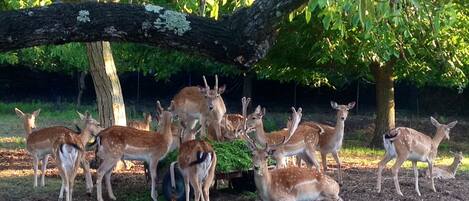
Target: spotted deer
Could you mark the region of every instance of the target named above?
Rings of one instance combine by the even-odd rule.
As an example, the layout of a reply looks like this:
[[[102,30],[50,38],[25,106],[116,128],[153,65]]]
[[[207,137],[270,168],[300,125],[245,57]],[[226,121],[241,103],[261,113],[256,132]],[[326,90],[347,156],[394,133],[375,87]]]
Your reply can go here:
[[[450,179],[455,179],[456,174],[459,167],[462,163],[464,156],[462,152],[459,152],[455,153],[451,152],[454,156],[453,162],[448,166],[435,166],[433,169],[433,177],[437,179],[441,179],[445,180]],[[429,169],[425,169],[427,170],[423,172],[423,176],[430,178],[430,174]]]
[[[79,134],[69,128],[58,126],[45,128],[34,131],[29,134],[26,139],[26,148],[33,158],[33,166],[34,174],[33,187],[37,187],[37,173],[40,159],[42,161],[41,170],[42,171],[41,178],[41,186],[45,186],[45,175],[49,156],[53,153],[53,145],[56,140],[64,136],[71,136],[78,139],[84,146],[88,141],[92,135],[96,135],[100,130],[97,122],[93,119],[89,113],[88,113],[80,119],[89,127]],[[93,186],[89,165],[84,157],[80,159],[80,164],[84,170],[86,183],[87,192],[91,193]],[[25,128],[31,128],[35,127],[34,118],[28,118],[32,116],[36,117],[40,112],[36,112],[31,115],[22,113],[19,109],[15,108],[16,112],[24,115],[23,121]]]
[[[284,144],[279,144],[287,136],[289,136],[288,129],[284,129],[268,133],[264,132],[263,119],[265,112],[265,108],[261,109],[259,105],[253,113],[247,116],[247,127],[255,130],[256,136],[256,141],[260,144],[267,144],[271,146],[278,143],[279,145],[272,154],[277,163],[277,168],[285,167],[285,157],[292,156],[298,156],[303,159],[311,167],[313,164],[317,169],[321,169],[317,161],[315,153],[317,148],[319,133],[318,127],[305,125],[299,126],[295,131],[296,133]],[[246,104],[243,99],[243,110],[248,106],[249,98]]]
[[[139,130],[132,128],[120,126],[113,126],[102,131],[97,138],[97,143],[98,149],[97,156],[103,160],[97,171],[97,178],[96,182],[97,190],[97,197],[98,201],[103,201],[102,192],[102,180],[104,176],[108,192],[108,196],[113,200],[117,200],[113,192],[111,184],[111,176],[113,168],[119,160],[138,160],[147,162],[149,165],[151,180],[151,198],[155,201],[157,200],[156,184],[157,178],[157,167],[158,161],[164,158],[171,148],[173,142],[173,138],[178,137],[173,135],[171,128],[173,117],[172,111],[174,103],[171,103],[171,106],[166,110],[158,109],[161,128],[159,132],[145,131]]]
[[[400,127],[392,129],[383,135],[383,140],[386,153],[383,159],[378,163],[377,186],[377,191],[381,193],[382,171],[388,162],[396,157],[396,161],[392,167],[393,179],[397,194],[403,196],[403,195],[400,189],[398,178],[398,172],[403,163],[407,160],[412,161],[415,179],[415,190],[419,196],[421,195],[418,184],[418,175],[417,162],[424,162],[428,163],[429,174],[431,181],[432,190],[436,193],[433,174],[433,162],[437,155],[438,147],[442,140],[445,138],[449,139],[450,130],[457,124],[457,120],[447,124],[440,124],[437,120],[430,116],[431,123],[436,127],[436,132],[433,138],[430,137],[414,129],[406,127]]]
[[[320,171],[307,168],[294,167],[280,168],[269,170],[267,162],[268,157],[271,150],[271,144],[265,143],[264,148],[260,148],[245,132],[242,135],[253,155],[254,177],[259,196],[265,201],[284,201],[317,200],[331,200],[338,201],[342,200],[339,196],[340,187],[337,182],[327,175],[323,175]],[[290,135],[294,133],[298,125],[301,118],[301,109],[297,112],[293,110],[293,123],[288,132]]]
[[[146,131],[150,131],[152,119],[151,113],[145,113],[143,114],[144,118],[144,121],[132,121],[128,122],[127,126],[130,127],[137,129]]]
[[[219,141],[222,138],[221,125],[223,117],[226,112],[226,107],[221,96],[225,90],[225,84],[221,87],[218,86],[218,78],[215,74],[215,85],[213,89],[210,89],[204,75],[203,78],[205,87],[185,87],[175,95],[173,99],[174,103],[174,109],[179,118],[192,128],[194,128],[198,119],[202,127],[201,134],[202,136],[206,136],[207,131],[206,130],[207,125],[211,125],[215,128],[216,137]]]
[[[190,194],[190,190],[189,183],[194,190],[195,201],[199,201],[200,199],[203,201],[209,201],[209,191],[210,187],[213,182],[215,175],[215,170],[217,161],[217,157],[215,152],[211,145],[205,141],[201,140],[190,140],[180,144],[178,160],[179,167],[183,176],[185,185],[185,193],[186,201],[189,201]],[[196,133],[192,133],[187,135],[188,140],[192,138]]]
[[[15,108],[15,112],[17,115],[17,116],[21,118],[23,122],[23,128],[24,126],[26,136],[32,133],[33,129],[37,128],[36,127],[35,121],[37,117],[40,113],[41,109],[39,109],[33,112],[32,114],[24,113],[19,109],[17,108]]]
[[[337,164],[338,168],[338,182],[342,184],[342,175],[341,164],[339,156],[339,152],[342,146],[345,126],[345,122],[348,116],[349,110],[355,107],[355,102],[348,103],[347,105],[340,105],[333,101],[331,101],[331,107],[337,111],[336,116],[336,123],[335,127],[311,121],[302,123],[303,125],[307,125],[318,128],[319,133],[319,151],[321,155],[323,170],[325,173],[328,169],[327,164],[327,154],[331,153],[335,160]]]
[[[241,124],[243,120],[243,118],[241,114],[225,114],[222,121],[220,125],[222,134],[221,141],[227,141],[237,139],[238,137],[237,132],[238,134],[238,129]],[[208,139],[211,140],[217,140],[216,135],[216,130],[214,125],[210,124],[208,128]]]

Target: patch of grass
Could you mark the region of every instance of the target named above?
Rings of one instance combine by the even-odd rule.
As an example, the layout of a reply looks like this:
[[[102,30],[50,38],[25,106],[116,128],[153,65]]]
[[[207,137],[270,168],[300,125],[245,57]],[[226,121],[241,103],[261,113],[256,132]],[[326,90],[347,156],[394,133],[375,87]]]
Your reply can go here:
[[[9,149],[24,149],[26,145],[25,138],[23,137],[13,136],[15,137],[0,137],[0,148]]]

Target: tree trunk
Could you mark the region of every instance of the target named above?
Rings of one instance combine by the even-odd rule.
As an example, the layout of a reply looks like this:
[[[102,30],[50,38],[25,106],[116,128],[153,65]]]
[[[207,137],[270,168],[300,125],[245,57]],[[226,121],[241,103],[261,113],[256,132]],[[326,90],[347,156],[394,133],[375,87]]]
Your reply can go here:
[[[77,107],[80,107],[81,105],[83,93],[86,88],[85,78],[88,73],[87,71],[81,71],[83,72],[79,72],[78,83],[78,88],[77,103]]]
[[[90,3],[68,4],[58,3],[43,7],[0,12],[0,52],[41,45],[54,44],[61,44],[73,42],[116,41],[144,43],[165,48],[178,49],[208,55],[219,61],[245,67],[249,67],[265,57],[275,40],[280,25],[289,13],[306,4],[309,0],[256,0],[252,6],[238,10],[230,16],[224,16],[219,20],[215,20],[173,11],[150,4],[144,5]]]
[[[382,143],[382,135],[386,132],[395,127],[395,113],[394,90],[394,84],[393,71],[394,61],[390,61],[384,65],[380,65],[379,63],[374,63],[370,64],[370,69],[372,73],[375,80],[376,102],[376,108],[377,116],[375,120],[375,126],[374,135],[371,144],[372,147],[381,147]]]
[[[102,127],[109,127],[113,125],[117,125],[126,126],[126,121],[125,108],[119,80],[111,51],[110,43],[102,41],[100,42],[86,43],[89,62],[90,64],[90,73],[92,77],[95,88],[100,122]]]
[[[243,92],[242,92],[244,97],[252,97],[252,86],[254,75],[254,73],[253,72],[249,72],[245,74],[243,81]]]

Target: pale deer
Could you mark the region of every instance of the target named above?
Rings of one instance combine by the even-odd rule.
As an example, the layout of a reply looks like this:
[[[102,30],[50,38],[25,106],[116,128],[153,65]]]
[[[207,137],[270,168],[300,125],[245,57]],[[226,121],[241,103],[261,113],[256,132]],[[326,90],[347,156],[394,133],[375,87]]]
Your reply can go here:
[[[451,152],[454,156],[453,162],[448,166],[435,166],[433,169],[433,177],[437,179],[441,179],[445,180],[450,179],[455,179],[456,174],[459,167],[462,163],[464,156],[462,152],[459,152],[455,153]],[[425,169],[427,170],[423,172],[423,176],[430,178],[430,174],[429,169]]]
[[[174,105],[174,109],[179,118],[192,128],[194,128],[198,118],[198,120],[202,127],[201,134],[202,136],[206,136],[206,125],[213,125],[215,129],[216,135],[218,140],[221,140],[221,127],[220,125],[226,112],[226,107],[221,96],[225,90],[225,84],[221,87],[218,86],[218,78],[215,74],[215,85],[213,89],[210,89],[204,75],[203,78],[205,87],[185,87],[173,97]]]
[[[253,155],[254,177],[259,196],[265,201],[284,201],[317,200],[329,200],[338,201],[342,200],[339,196],[340,187],[337,182],[330,177],[322,174],[319,170],[313,170],[309,168],[292,167],[282,168],[278,168],[273,170],[269,170],[267,162],[268,157],[271,150],[270,146],[267,142],[264,149],[258,147],[254,141],[245,132],[242,135]],[[301,118],[301,110],[298,112],[293,111],[293,126],[289,128],[289,135],[293,134]]]
[[[142,121],[132,121],[128,122],[127,126],[130,127],[141,130],[150,131],[151,127],[152,118],[151,113],[144,113],[143,116],[144,116],[144,120]]]
[[[277,168],[285,167],[285,157],[294,156],[298,156],[304,160],[310,168],[313,164],[319,171],[320,167],[315,154],[317,147],[319,135],[320,132],[317,126],[302,126],[304,125],[298,127],[295,134],[290,137],[292,138],[284,144],[279,145],[273,153],[272,153],[277,163]],[[288,130],[284,129],[268,133],[264,132],[263,119],[265,112],[265,108],[261,109],[259,105],[252,114],[247,117],[247,126],[254,129],[256,134],[256,139],[259,144],[268,144],[270,146],[281,143],[284,138],[289,135]]]
[[[173,136],[171,128],[173,116],[172,111],[173,102],[167,110],[159,110],[161,128],[160,132],[144,131],[132,128],[119,126],[113,126],[102,131],[97,138],[97,143],[98,149],[97,156],[103,160],[97,171],[97,178],[96,182],[97,188],[97,197],[98,201],[103,201],[102,192],[102,180],[104,176],[109,197],[114,200],[116,199],[112,189],[110,180],[113,168],[117,162],[123,159],[126,160],[140,160],[149,163],[149,166],[151,178],[151,198],[155,201],[157,200],[156,184],[157,178],[157,167],[158,161],[164,158],[171,148],[173,141]]]
[[[84,140],[77,135],[73,134],[67,134],[65,135],[60,135],[53,144],[53,151],[54,157],[57,161],[57,165],[62,181],[62,183],[59,195],[59,200],[63,200],[64,190],[66,197],[66,201],[73,201],[72,196],[75,178],[77,174],[78,167],[85,160],[85,145]],[[85,125],[85,127],[82,131],[81,135],[83,136],[93,132],[96,128],[95,124],[88,121]],[[91,187],[92,187],[91,176],[89,179]]]
[[[338,166],[338,179],[339,183],[342,183],[342,175],[341,164],[339,156],[339,152],[342,146],[345,126],[345,122],[348,116],[349,111],[355,106],[355,102],[348,103],[347,105],[340,105],[333,101],[331,101],[331,107],[337,111],[336,116],[336,123],[335,127],[310,121],[311,122],[304,122],[303,125],[315,126],[319,129],[320,133],[319,138],[319,150],[321,155],[323,170],[325,172],[328,170],[327,163],[326,164],[327,154],[331,153]]]
[[[199,140],[190,140],[181,144],[179,151],[178,161],[179,167],[183,176],[185,185],[185,193],[186,201],[189,201],[190,192],[190,188],[189,183],[195,191],[195,201],[199,201],[200,199],[203,201],[209,201],[209,191],[210,187],[213,182],[215,175],[215,170],[217,161],[217,157],[215,152],[211,145],[205,141]],[[189,139],[196,134],[189,134]]]
[[[24,126],[26,136],[32,133],[32,130],[36,128],[35,120],[40,113],[41,109],[39,109],[33,112],[32,114],[24,113],[19,109],[15,107],[15,111],[19,118],[20,117],[22,119],[23,123],[23,128]]]
[[[383,135],[383,140],[386,153],[383,159],[378,164],[378,169],[377,186],[378,194],[381,190],[382,171],[388,162],[396,157],[396,161],[392,168],[393,179],[397,194],[403,195],[400,189],[398,178],[398,172],[402,164],[407,160],[411,160],[415,176],[415,189],[418,195],[421,195],[418,185],[418,175],[417,162],[419,161],[428,163],[429,174],[431,179],[432,191],[437,192],[434,185],[433,168],[433,162],[437,155],[438,147],[441,142],[445,137],[449,140],[449,136],[450,130],[457,124],[457,120],[446,125],[444,124],[440,124],[437,120],[430,116],[431,122],[436,128],[436,133],[433,138],[411,128],[403,127],[394,128]]]

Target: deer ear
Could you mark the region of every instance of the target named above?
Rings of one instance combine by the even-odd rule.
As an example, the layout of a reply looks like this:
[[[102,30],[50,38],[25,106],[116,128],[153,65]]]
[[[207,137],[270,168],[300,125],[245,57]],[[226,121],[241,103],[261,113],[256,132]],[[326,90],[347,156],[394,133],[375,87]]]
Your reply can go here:
[[[265,116],[266,112],[266,108],[264,107],[263,106],[261,116]]]
[[[459,121],[454,121],[450,123],[446,126],[450,129],[452,129],[458,122]]]
[[[339,107],[337,103],[333,101],[330,102],[332,108],[337,109],[339,109]]]
[[[356,103],[355,101],[351,102],[347,105],[347,107],[349,110],[353,108],[355,108],[353,107],[357,104]]]
[[[22,111],[17,108],[15,108],[15,113],[21,118],[23,118],[25,115]]]
[[[36,117],[39,116],[39,115],[41,111],[41,109],[37,109],[39,110],[34,111],[32,115]]]
[[[439,127],[441,125],[435,118],[431,116],[430,118],[431,122],[435,127]]]
[[[218,88],[218,94],[220,94],[220,95],[224,93],[226,89],[226,85],[224,85]]]
[[[254,113],[259,114],[263,111],[261,111],[262,109],[260,105],[259,104],[256,108]]]
[[[86,119],[91,119],[91,113],[87,111],[86,110],[85,115]]]

